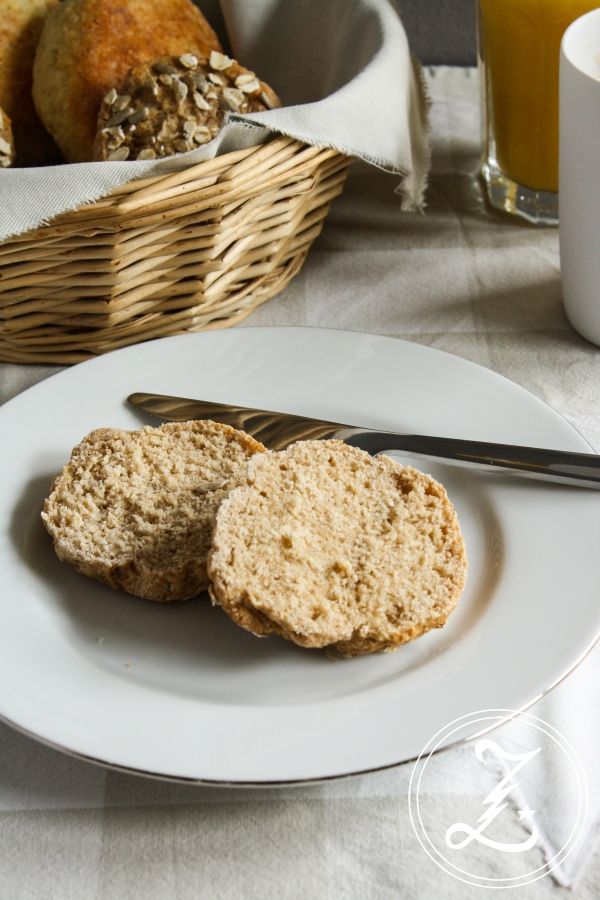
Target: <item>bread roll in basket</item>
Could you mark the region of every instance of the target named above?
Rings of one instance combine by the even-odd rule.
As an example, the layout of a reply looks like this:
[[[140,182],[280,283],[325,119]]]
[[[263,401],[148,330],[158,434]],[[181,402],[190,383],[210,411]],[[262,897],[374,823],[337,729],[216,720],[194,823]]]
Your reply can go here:
[[[301,268],[311,244],[320,232],[332,199],[342,191],[350,159],[336,151],[307,145],[288,137],[277,137],[268,143],[224,154],[173,174],[129,182],[103,199],[57,217],[50,223],[0,243],[0,360],[14,362],[75,363],[132,343],[193,331],[227,327],[240,322],[259,305],[280,292]]]
[[[236,58],[277,93],[284,106],[260,112],[230,111],[217,138],[182,155],[145,162],[151,148],[130,145],[128,159],[37,169],[1,169],[0,183],[0,360],[59,363],[77,362],[129,344],[190,331],[228,327],[241,321],[257,306],[278,293],[300,269],[334,198],[341,192],[351,159],[356,157],[398,176],[398,209],[421,209],[429,164],[427,140],[427,102],[419,66],[411,57],[401,21],[389,0],[288,0],[277,4],[278,17],[272,18],[273,0],[224,0],[223,7]]]

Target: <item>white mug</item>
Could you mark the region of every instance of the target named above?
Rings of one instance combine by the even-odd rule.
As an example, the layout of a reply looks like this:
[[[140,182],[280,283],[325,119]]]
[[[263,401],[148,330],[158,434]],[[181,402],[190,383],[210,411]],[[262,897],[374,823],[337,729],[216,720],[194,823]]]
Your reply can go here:
[[[561,46],[560,75],[559,221],[561,270],[565,311],[573,327],[592,343],[600,344],[600,8],[584,15],[571,24],[564,34]]]

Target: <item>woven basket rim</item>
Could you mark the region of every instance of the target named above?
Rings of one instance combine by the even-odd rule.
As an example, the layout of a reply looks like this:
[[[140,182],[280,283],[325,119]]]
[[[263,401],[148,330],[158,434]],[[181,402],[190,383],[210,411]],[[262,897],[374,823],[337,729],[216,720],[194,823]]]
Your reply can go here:
[[[240,321],[262,302],[280,292],[301,267],[311,243],[319,233],[332,198],[341,192],[351,159],[333,149],[320,148],[282,136],[257,146],[229,152],[173,173],[132,180],[97,201],[59,215],[49,223],[0,243],[0,360],[74,362],[131,343],[191,330],[225,327]]]

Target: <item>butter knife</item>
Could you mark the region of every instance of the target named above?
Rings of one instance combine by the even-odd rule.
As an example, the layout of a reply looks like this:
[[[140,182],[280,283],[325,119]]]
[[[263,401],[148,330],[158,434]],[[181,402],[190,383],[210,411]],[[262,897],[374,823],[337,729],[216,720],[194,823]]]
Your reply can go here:
[[[600,456],[596,455],[449,438],[397,433],[363,428],[283,413],[155,394],[137,392],[127,398],[129,403],[138,409],[161,420],[172,422],[207,419],[245,431],[269,449],[281,450],[298,440],[313,440],[336,439],[366,451],[372,455],[393,450],[410,456],[492,472],[509,472],[516,475],[590,488],[600,488]]]

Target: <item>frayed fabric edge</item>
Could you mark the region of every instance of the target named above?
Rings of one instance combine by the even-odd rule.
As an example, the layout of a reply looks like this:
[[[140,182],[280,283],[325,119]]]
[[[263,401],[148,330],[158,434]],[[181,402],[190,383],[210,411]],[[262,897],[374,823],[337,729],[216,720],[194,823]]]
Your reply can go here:
[[[429,116],[432,105],[432,101],[429,89],[422,66],[415,56],[411,54],[411,61],[414,78],[412,84],[410,112],[419,124],[420,133],[417,137],[411,128],[411,151],[413,159],[413,166],[411,172],[407,174],[394,191],[402,197],[401,210],[408,212],[423,212],[426,205],[425,200],[425,195],[428,185],[431,166],[431,151],[430,138],[431,126]],[[407,187],[407,181],[412,176],[414,180],[412,186]]]
[[[421,65],[415,58],[411,57],[413,72],[410,103],[413,121],[418,126],[420,133],[412,140],[413,169],[391,164],[389,160],[364,153],[357,154],[352,148],[328,141],[309,139],[303,134],[294,130],[279,127],[272,129],[262,123],[252,122],[243,117],[229,114],[225,123],[240,126],[249,132],[263,130],[263,138],[254,145],[258,146],[282,134],[310,145],[335,150],[351,158],[359,158],[379,169],[400,176],[401,182],[394,191],[402,197],[401,208],[404,212],[422,211],[425,205],[424,196],[427,187],[431,156],[428,137],[429,131],[428,112],[431,106],[431,100]],[[223,138],[224,149],[203,160],[184,162],[186,154],[181,154],[181,164],[173,164],[172,158],[151,163],[130,176],[125,171],[108,187],[99,187],[81,200],[66,202],[50,215],[24,223],[0,232],[0,244],[12,238],[51,224],[58,216],[81,209],[106,197],[115,189],[132,182],[156,175],[175,173],[230,152],[226,136]],[[84,163],[83,165],[97,165],[94,163]]]
[[[183,154],[142,164],[145,170],[129,175],[123,170],[123,176],[115,176],[115,180],[108,186],[91,190],[84,199],[66,201],[53,213],[5,230],[0,230],[0,245],[12,238],[52,224],[57,217],[70,212],[75,212],[109,196],[112,191],[132,182],[150,177],[172,175],[228,153],[241,147],[233,148],[227,145],[227,134],[222,141],[224,149],[217,148],[217,152],[212,156],[194,161],[183,162],[188,154]],[[249,132],[263,131],[268,133],[254,143],[248,143],[246,147],[259,146],[276,137],[278,132],[271,130],[260,124],[236,119],[235,124],[241,126]],[[69,171],[69,163],[58,166],[44,167],[44,172],[55,168],[62,173]],[[103,165],[106,163],[91,162],[75,164],[81,166]],[[26,168],[6,170],[12,173],[16,171],[27,172]],[[127,165],[126,161],[116,165]],[[195,149],[188,153],[197,153]]]

